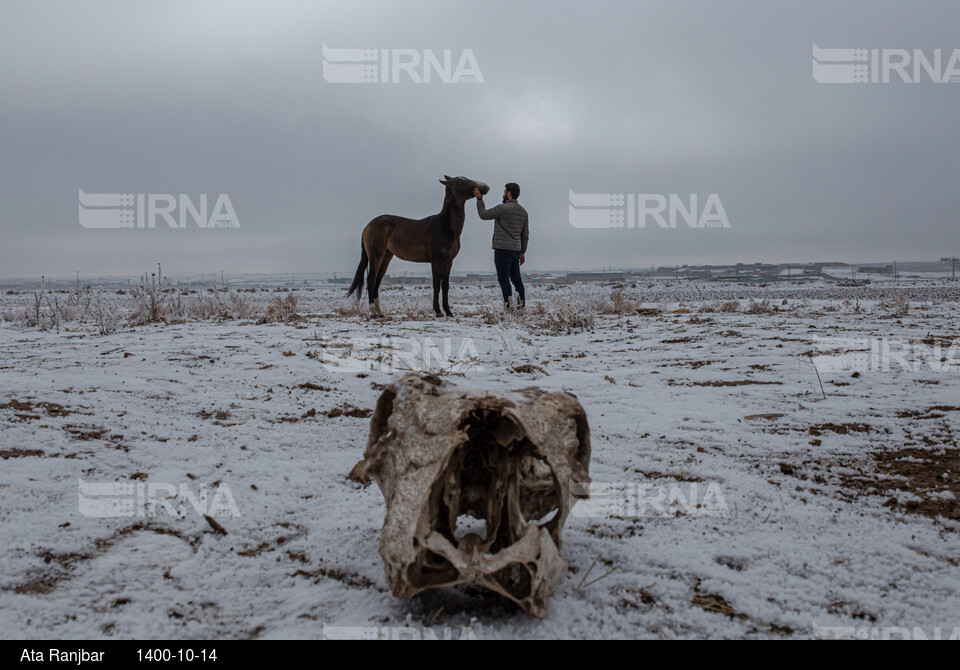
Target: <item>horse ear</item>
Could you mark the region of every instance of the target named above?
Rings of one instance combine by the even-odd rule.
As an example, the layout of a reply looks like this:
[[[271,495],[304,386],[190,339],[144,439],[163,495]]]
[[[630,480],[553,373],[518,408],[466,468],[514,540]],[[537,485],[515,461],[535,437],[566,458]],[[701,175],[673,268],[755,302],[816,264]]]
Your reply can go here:
[[[448,175],[444,175],[444,177],[447,181],[451,181],[453,179]]]
[[[445,185],[445,186],[449,184],[449,178],[446,179],[448,180],[438,180],[441,184]]]

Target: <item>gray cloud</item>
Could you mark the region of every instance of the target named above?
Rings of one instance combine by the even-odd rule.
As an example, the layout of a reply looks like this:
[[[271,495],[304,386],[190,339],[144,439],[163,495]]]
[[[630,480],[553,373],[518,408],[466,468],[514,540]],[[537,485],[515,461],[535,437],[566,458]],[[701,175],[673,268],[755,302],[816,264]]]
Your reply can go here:
[[[703,2],[508,3],[394,2],[306,3],[171,2],[6,3],[0,13],[0,275],[136,273],[162,260],[169,272],[351,271],[358,257],[360,232],[367,221],[384,211],[418,218],[439,211],[442,174],[464,174],[493,184],[519,181],[531,219],[531,268],[643,267],[652,264],[743,261],[924,259],[958,252],[955,123],[960,84],[826,85],[812,80],[810,46],[950,50],[960,47],[955,33],[960,7],[950,2],[925,2],[923,8],[890,2]],[[231,195],[241,230],[84,230],[77,222],[77,191]],[[568,223],[568,192],[720,194],[730,230],[577,230]],[[341,47],[474,50],[484,84],[329,84],[322,79],[322,44]],[[490,224],[479,221],[469,202],[462,251],[454,269],[490,269]],[[392,272],[423,268],[397,263]]]

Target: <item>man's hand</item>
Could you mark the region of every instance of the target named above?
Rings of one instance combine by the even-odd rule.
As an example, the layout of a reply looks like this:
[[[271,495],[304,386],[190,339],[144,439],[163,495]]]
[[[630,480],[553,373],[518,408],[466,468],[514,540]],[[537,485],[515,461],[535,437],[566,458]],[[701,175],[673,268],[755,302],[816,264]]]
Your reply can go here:
[[[479,189],[475,187],[474,191],[473,192],[474,196],[478,199],[482,199],[482,194]]]
[[[525,254],[521,254],[520,257],[519,261],[522,266],[525,262]]]

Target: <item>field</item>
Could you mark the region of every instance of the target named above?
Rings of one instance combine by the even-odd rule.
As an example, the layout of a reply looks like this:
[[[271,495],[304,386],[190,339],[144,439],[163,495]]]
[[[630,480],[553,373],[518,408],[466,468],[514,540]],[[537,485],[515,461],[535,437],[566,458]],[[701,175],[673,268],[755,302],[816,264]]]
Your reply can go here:
[[[960,288],[946,280],[842,286],[825,282],[755,286],[653,280],[634,284],[530,286],[525,316],[502,316],[494,286],[455,286],[450,293],[455,319],[433,318],[428,287],[385,288],[380,299],[388,318],[374,321],[339,289],[181,294],[150,291],[59,293],[10,292],[0,298],[0,635],[15,638],[318,638],[324,626],[447,631],[481,638],[702,637],[816,637],[886,635],[892,627],[917,635],[958,635],[960,616]],[[571,566],[540,621],[481,591],[457,588],[400,600],[389,594],[377,548],[385,507],[379,488],[347,479],[366,447],[370,413],[384,384],[410,370],[423,370],[487,390],[537,387],[574,392],[588,413],[593,444],[593,483],[627,495],[628,502],[583,500],[565,526],[562,552]],[[85,514],[83,483],[129,483],[132,497],[169,492],[168,507],[133,504],[114,516]]]

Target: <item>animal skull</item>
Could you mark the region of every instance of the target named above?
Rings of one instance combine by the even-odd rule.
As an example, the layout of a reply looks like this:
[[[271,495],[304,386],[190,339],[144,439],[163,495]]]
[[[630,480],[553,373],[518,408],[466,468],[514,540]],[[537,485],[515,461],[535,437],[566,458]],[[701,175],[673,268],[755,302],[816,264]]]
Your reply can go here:
[[[584,409],[572,394],[531,388],[505,393],[473,391],[428,375],[410,374],[384,389],[372,418],[364,468],[374,477],[388,504],[379,547],[393,595],[406,598],[427,589],[466,583],[484,586],[518,603],[529,615],[544,617],[546,603],[568,566],[560,555],[561,531],[574,500],[569,494],[571,484],[589,483],[590,433]],[[461,523],[481,532],[464,532]]]

